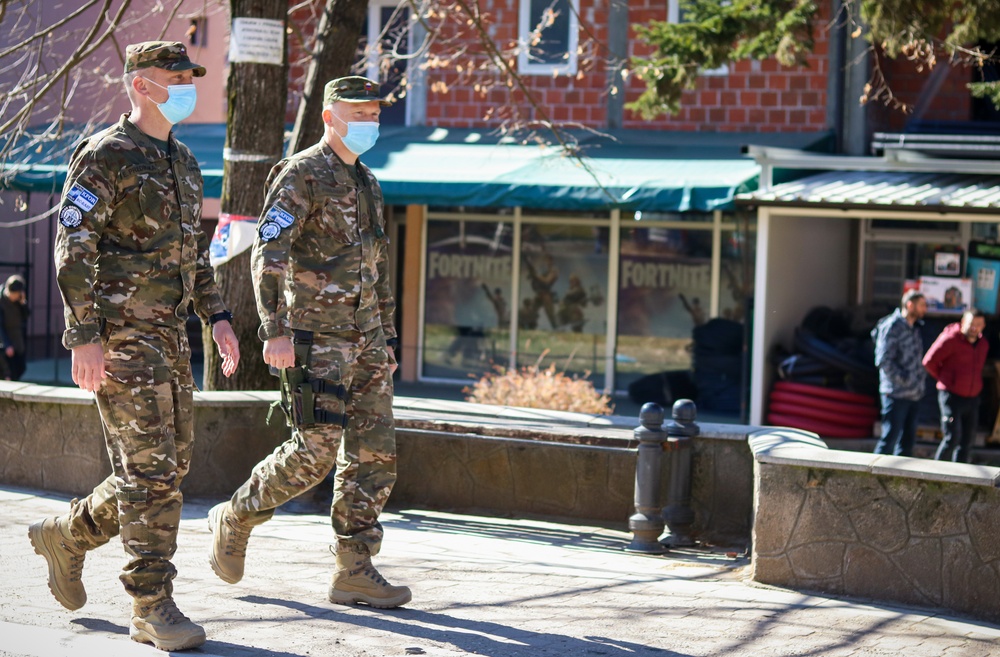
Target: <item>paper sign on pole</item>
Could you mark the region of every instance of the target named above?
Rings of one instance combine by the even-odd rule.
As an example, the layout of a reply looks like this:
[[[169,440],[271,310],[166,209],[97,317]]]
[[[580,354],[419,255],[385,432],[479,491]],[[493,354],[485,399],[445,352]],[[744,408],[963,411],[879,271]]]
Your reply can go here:
[[[282,20],[239,17],[233,19],[230,40],[229,59],[230,63],[256,63],[282,65],[284,61],[284,40],[285,28]]]

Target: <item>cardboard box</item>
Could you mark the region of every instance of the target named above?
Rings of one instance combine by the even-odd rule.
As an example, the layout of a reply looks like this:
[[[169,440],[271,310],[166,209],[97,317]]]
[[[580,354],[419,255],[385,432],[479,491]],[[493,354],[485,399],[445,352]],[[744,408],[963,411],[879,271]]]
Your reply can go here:
[[[920,290],[924,295],[928,304],[928,313],[950,315],[961,315],[974,301],[972,278],[962,278],[923,276],[920,279]]]

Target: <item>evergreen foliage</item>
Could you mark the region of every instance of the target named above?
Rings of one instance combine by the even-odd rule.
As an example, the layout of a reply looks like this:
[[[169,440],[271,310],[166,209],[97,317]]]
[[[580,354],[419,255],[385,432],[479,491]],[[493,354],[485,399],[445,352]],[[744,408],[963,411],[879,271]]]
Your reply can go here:
[[[818,6],[813,0],[680,0],[681,21],[674,23],[655,21],[646,26],[634,26],[639,37],[654,50],[649,56],[631,58],[634,73],[646,83],[646,91],[627,107],[647,118],[678,111],[683,91],[694,88],[700,73],[738,60],[776,58],[783,66],[806,65],[807,54],[813,50]],[[982,73],[985,63],[996,60],[1000,38],[1000,0],[960,0],[941,2],[922,0],[843,0],[836,15],[821,30],[847,22],[850,38],[865,38],[877,57],[904,57],[914,62],[918,71],[927,72],[944,59],[945,65],[970,66]],[[974,96],[991,98],[1000,108],[1000,82],[985,79],[969,85]],[[862,102],[879,99],[893,103],[893,94],[886,81],[875,75]]]

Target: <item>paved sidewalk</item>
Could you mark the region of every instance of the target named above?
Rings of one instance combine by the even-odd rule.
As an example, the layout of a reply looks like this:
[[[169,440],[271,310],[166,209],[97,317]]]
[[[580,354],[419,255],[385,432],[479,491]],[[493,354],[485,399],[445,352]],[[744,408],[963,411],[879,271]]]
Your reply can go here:
[[[600,528],[407,510],[383,514],[387,542],[376,562],[390,581],[410,585],[415,597],[407,608],[386,611],[333,605],[324,599],[333,563],[328,522],[323,516],[281,514],[252,533],[245,579],[229,586],[214,576],[206,562],[210,537],[205,519],[213,499],[186,502],[179,543],[175,596],[182,611],[206,627],[208,641],[201,649],[182,654],[260,657],[313,656],[375,657],[414,654],[430,655],[659,657],[732,656],[986,657],[1000,655],[1000,628],[919,610],[846,601],[747,584],[745,558],[691,551],[660,558],[623,553],[629,534]],[[131,642],[127,636],[129,601],[116,577],[125,558],[117,541],[87,556],[84,580],[90,602],[76,613],[62,609],[46,589],[44,560],[31,551],[26,526],[37,518],[64,512],[69,499],[36,491],[0,487],[0,657],[163,655],[157,650]]]

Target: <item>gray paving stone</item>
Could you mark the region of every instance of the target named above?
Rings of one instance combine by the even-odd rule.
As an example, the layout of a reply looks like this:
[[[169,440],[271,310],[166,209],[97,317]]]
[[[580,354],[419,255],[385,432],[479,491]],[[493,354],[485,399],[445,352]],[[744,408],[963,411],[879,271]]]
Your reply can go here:
[[[700,657],[883,656],[894,655],[978,657],[1000,641],[1000,628],[919,609],[868,604],[746,583],[746,562],[695,551],[652,558],[623,552],[629,534],[612,529],[563,525],[558,523],[468,516],[408,509],[385,514],[386,543],[376,562],[387,578],[413,587],[415,600],[405,609],[383,611],[329,604],[324,597],[334,561],[327,548],[332,539],[326,516],[279,514],[251,535],[245,579],[235,586],[218,581],[206,563],[210,536],[204,517],[214,500],[186,500],[177,556],[176,598],[181,609],[206,627],[210,640],[197,654],[225,657],[304,656],[371,657],[405,655],[408,647],[433,656],[485,655],[495,657],[590,655],[606,657]],[[127,639],[129,603],[116,576],[125,559],[117,542],[87,555],[84,579],[89,605],[74,613],[60,608],[46,588],[44,562],[32,553],[25,527],[37,518],[64,512],[68,498],[35,491],[0,488],[0,572],[10,575],[0,579],[0,657],[71,654],[144,655],[162,654]]]

